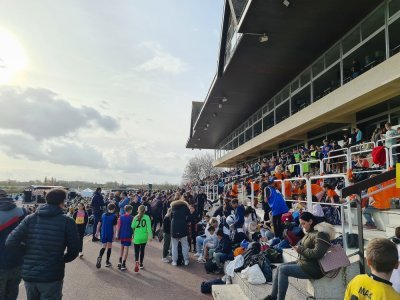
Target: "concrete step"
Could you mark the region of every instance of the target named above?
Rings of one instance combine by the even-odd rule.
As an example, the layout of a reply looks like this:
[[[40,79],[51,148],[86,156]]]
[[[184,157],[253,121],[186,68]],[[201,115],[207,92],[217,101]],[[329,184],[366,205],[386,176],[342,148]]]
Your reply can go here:
[[[396,227],[400,226],[400,222],[396,223],[393,223],[398,225],[394,225],[390,224],[386,225],[386,235],[387,237],[391,237],[395,236],[395,231]]]
[[[213,285],[212,288],[212,295],[215,300],[247,300],[249,299],[243,292],[238,284],[231,284],[229,285]]]
[[[271,294],[272,289],[272,285],[271,283],[256,285],[249,284],[247,280],[241,278],[239,273],[235,273],[235,275],[232,279],[232,283],[238,285],[248,299],[253,300],[259,300],[264,299]],[[299,288],[299,289],[290,284],[289,286],[286,297],[287,300],[295,300],[306,299],[312,295],[305,293],[305,286]]]

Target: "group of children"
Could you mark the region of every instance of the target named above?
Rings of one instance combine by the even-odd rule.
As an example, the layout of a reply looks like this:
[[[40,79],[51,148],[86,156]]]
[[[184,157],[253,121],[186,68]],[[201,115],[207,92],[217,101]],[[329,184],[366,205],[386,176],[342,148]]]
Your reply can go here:
[[[100,239],[102,244],[97,260],[96,267],[101,269],[102,258],[107,249],[107,254],[105,266],[110,268],[112,265],[110,260],[112,249],[112,243],[116,240],[120,240],[121,248],[118,267],[121,271],[125,271],[127,269],[126,262],[131,244],[133,239],[135,254],[135,266],[134,270],[137,274],[139,270],[144,268],[143,263],[146,245],[149,239],[152,239],[152,230],[150,217],[146,214],[146,207],[142,205],[139,206],[137,216],[132,216],[132,206],[128,205],[124,206],[124,213],[118,217],[115,212],[116,208],[114,202],[107,205],[107,212],[103,214],[101,219],[98,224],[96,234],[97,237],[101,235]]]

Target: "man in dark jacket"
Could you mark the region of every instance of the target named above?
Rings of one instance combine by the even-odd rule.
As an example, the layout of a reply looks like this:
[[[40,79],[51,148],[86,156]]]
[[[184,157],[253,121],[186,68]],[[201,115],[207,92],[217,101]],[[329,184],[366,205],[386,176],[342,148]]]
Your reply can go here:
[[[9,235],[18,225],[26,215],[25,209],[16,206],[12,198],[8,198],[6,193],[4,190],[0,190],[0,299],[14,300],[17,299],[19,290],[19,284],[21,280],[21,267],[23,259],[23,253],[21,249],[14,251],[6,248],[5,245],[6,240]]]
[[[198,195],[197,195],[195,200],[197,208],[197,211],[200,219],[204,218],[203,217],[205,203],[207,202],[207,197],[203,190],[200,190]]]
[[[152,201],[151,204],[151,213],[153,217],[153,224],[152,222],[153,228],[153,235],[155,238],[156,234],[157,225],[160,224],[160,229],[162,226],[163,222],[162,218],[164,217],[162,216],[163,210],[163,203],[160,192]]]
[[[7,239],[6,246],[11,251],[24,250],[24,261],[22,267],[22,277],[25,282],[26,293],[28,300],[39,299],[62,299],[62,289],[66,263],[73,261],[78,255],[80,247],[80,242],[76,225],[73,219],[67,216],[63,213],[64,203],[66,196],[66,192],[61,189],[53,189],[47,194],[46,199],[47,204],[40,206],[35,213],[26,217],[11,233]]]
[[[104,209],[105,204],[103,196],[101,193],[101,189],[99,186],[94,193],[91,203],[91,205],[93,212],[94,220],[92,236],[92,242],[96,242],[100,240],[95,236],[97,228],[97,225],[102,216]]]
[[[172,252],[172,265],[175,266],[177,265],[178,255],[178,244],[180,241],[182,248],[182,253],[184,260],[184,264],[187,266],[189,263],[189,256],[188,233],[188,229],[189,217],[190,213],[189,206],[187,202],[183,200],[176,200],[171,203],[172,212],[171,215],[171,230]]]

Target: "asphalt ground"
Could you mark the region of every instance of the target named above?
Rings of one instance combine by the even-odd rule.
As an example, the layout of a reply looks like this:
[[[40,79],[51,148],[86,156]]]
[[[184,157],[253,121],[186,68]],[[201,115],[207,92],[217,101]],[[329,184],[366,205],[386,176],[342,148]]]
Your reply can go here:
[[[117,269],[120,250],[120,242],[114,242],[110,261],[114,265],[110,268],[104,267],[106,252],[104,255],[101,269],[97,269],[95,265],[101,245],[99,242],[92,242],[90,237],[86,237],[84,241],[83,257],[75,259],[74,261],[66,265],[63,292],[63,299],[71,299],[87,300],[94,299],[98,300],[103,299],[111,299],[115,300],[124,299],[202,299],[212,299],[212,297],[207,295],[201,294],[200,287],[202,281],[219,277],[216,275],[210,275],[206,274],[203,264],[197,263],[192,253],[189,266],[180,266],[176,267],[161,261],[162,245],[158,240],[153,240],[147,243],[144,262],[144,269],[137,273],[134,272],[134,256],[133,246],[131,246],[127,263],[128,270],[122,271]],[[22,281],[20,287],[20,293],[18,299],[26,299],[25,289]]]

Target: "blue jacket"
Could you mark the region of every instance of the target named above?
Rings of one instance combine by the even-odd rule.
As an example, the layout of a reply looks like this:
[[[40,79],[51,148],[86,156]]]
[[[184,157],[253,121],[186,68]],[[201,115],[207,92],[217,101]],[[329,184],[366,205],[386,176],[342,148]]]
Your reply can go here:
[[[235,221],[234,225],[235,229],[242,228],[244,224],[244,219],[245,209],[243,205],[238,205],[235,210]]]
[[[91,204],[93,212],[93,214],[97,216],[101,216],[102,215],[105,204],[104,199],[101,193],[97,192],[95,192],[92,199]]]
[[[269,190],[268,203],[270,207],[272,212],[272,216],[283,214],[289,211],[289,210],[284,199],[283,198],[282,194],[278,193],[274,188],[268,187]]]
[[[50,282],[62,280],[64,277],[65,264],[73,260],[78,256],[80,245],[77,228],[74,220],[64,214],[63,210],[59,206],[46,204],[38,208],[35,213],[28,216],[16,227],[8,237],[6,241],[6,247],[13,251],[24,250],[22,270],[22,277],[25,281],[32,282]]]
[[[125,214],[124,207],[130,203],[130,198],[126,197],[126,198],[118,203],[118,205],[120,209],[120,215],[121,215]]]
[[[232,254],[232,243],[228,235],[224,234],[221,240],[219,240],[218,244],[215,250],[215,253],[221,253],[228,254],[226,255]]]
[[[9,198],[2,198],[0,201],[0,269],[7,270],[15,268],[21,266],[23,261],[23,253],[22,249],[16,249],[16,251],[11,250],[6,248],[5,244],[6,240],[9,235],[18,225],[23,219],[26,215],[26,211],[22,208],[15,205],[13,199]]]

